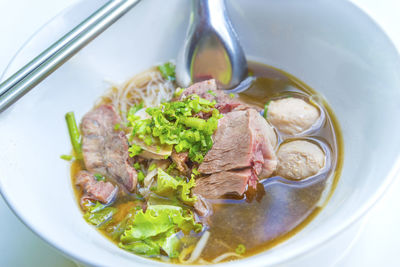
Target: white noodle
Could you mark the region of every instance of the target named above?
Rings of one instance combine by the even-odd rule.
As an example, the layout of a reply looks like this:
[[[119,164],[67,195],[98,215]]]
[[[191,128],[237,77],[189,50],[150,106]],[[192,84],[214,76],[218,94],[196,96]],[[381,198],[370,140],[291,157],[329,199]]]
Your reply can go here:
[[[135,76],[126,82],[120,85],[113,85],[102,99],[110,103],[119,111],[122,118],[125,118],[128,111],[131,106],[142,101],[145,107],[157,106],[162,102],[172,99],[175,88],[172,81],[164,79],[159,71],[155,68],[150,69]]]
[[[196,245],[196,246],[191,254],[191,255],[188,260],[181,260],[181,263],[186,264],[191,263],[197,260],[200,256],[203,250],[206,245],[210,235],[210,233],[209,231],[205,231],[204,233]]]
[[[225,253],[219,256],[212,260],[212,263],[217,263],[227,258],[232,257],[242,258],[243,256],[240,255],[236,253],[232,252],[228,252],[226,253]]]

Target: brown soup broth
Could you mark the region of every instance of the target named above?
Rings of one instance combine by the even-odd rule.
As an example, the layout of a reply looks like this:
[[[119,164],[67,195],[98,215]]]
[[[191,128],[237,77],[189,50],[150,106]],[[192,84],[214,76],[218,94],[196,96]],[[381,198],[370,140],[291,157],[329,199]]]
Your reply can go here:
[[[309,223],[318,213],[329,198],[337,183],[340,175],[342,163],[343,144],[337,121],[331,109],[319,94],[299,80],[288,73],[260,63],[249,62],[250,73],[256,78],[253,84],[245,91],[239,94],[239,98],[244,102],[264,108],[265,103],[273,99],[296,96],[318,106],[325,115],[324,120],[320,127],[308,134],[293,138],[287,138],[279,134],[277,149],[282,142],[295,139],[305,139],[319,144],[328,156],[326,165],[330,166],[317,175],[301,181],[292,181],[277,176],[265,179],[260,182],[256,192],[247,192],[244,197],[240,199],[233,197],[229,199],[210,200],[213,208],[213,213],[207,220],[210,237],[201,255],[202,259],[209,261],[227,252],[234,252],[240,243],[247,247],[244,256],[250,256],[268,249],[284,241],[294,235]],[[99,229],[106,237],[117,244],[119,242],[113,239],[118,223],[122,220],[132,207],[144,204],[135,193],[118,197],[112,205],[118,209],[117,214],[113,216],[113,221],[106,226]],[[76,173],[85,167],[81,161],[75,161],[71,167],[72,184],[74,185]],[[83,192],[79,187],[74,186],[77,202],[79,202]],[[176,259],[171,261],[177,263]],[[229,260],[234,258],[225,258]]]

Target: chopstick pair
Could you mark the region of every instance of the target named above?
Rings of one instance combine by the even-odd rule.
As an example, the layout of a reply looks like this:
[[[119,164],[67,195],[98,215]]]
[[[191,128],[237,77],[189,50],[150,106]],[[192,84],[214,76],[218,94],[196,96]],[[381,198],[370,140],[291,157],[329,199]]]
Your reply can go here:
[[[45,50],[35,58],[2,83],[0,85],[0,113],[10,106],[59,67],[121,17],[141,0],[115,0],[109,1],[69,32]]]

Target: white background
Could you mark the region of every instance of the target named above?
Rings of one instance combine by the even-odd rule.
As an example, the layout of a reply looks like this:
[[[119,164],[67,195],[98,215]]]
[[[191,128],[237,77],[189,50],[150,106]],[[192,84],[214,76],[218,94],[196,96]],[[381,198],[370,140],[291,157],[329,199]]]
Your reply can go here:
[[[375,206],[364,219],[364,227],[355,243],[343,259],[335,265],[348,267],[353,266],[383,266],[387,267],[400,266],[400,247],[399,243],[400,235],[400,177],[397,178],[383,197]],[[78,1],[76,0],[0,0],[0,73],[2,73],[13,56],[29,37],[50,19],[55,16],[65,8]],[[0,266],[76,266],[72,262],[65,258],[35,235],[19,221],[7,206],[4,200],[0,197]],[[399,51],[400,49],[400,0],[353,0],[360,6],[380,25],[393,41]],[[393,122],[400,123],[400,119]],[[338,250],[331,253],[340,253]]]

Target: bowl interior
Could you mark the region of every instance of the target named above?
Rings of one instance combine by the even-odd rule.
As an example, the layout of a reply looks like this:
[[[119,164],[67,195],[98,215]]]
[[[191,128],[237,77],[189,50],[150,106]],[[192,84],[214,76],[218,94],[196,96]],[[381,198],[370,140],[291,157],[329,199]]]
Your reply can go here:
[[[306,0],[256,1],[235,0],[228,2],[229,11],[245,51],[248,57],[284,70],[299,78],[325,96],[336,115],[342,128],[345,147],[345,156],[342,175],[336,190],[328,204],[312,223],[294,237],[270,250],[244,260],[254,265],[266,265],[278,263],[304,252],[334,235],[347,226],[366,210],[382,192],[397,171],[400,140],[393,137],[400,131],[400,126],[394,118],[400,115],[400,65],[397,53],[388,39],[372,20],[348,1],[310,1]],[[107,240],[84,221],[73,195],[69,173],[69,163],[60,159],[60,154],[68,154],[71,148],[64,118],[66,112],[75,111],[77,118],[81,118],[92,106],[95,101],[109,86],[109,81],[118,83],[155,64],[175,58],[184,38],[189,17],[189,2],[182,0],[169,1],[150,0],[143,1],[130,12],[14,105],[0,115],[0,189],[6,200],[21,219],[38,234],[65,253],[83,262],[93,265],[132,265],[159,264],[123,251]],[[6,76],[14,72],[21,63],[35,55],[65,30],[69,29],[87,15],[89,10],[93,10],[93,3],[86,1],[79,4],[54,20],[45,27],[22,49],[8,69]],[[242,265],[244,261],[236,261],[228,265]]]

